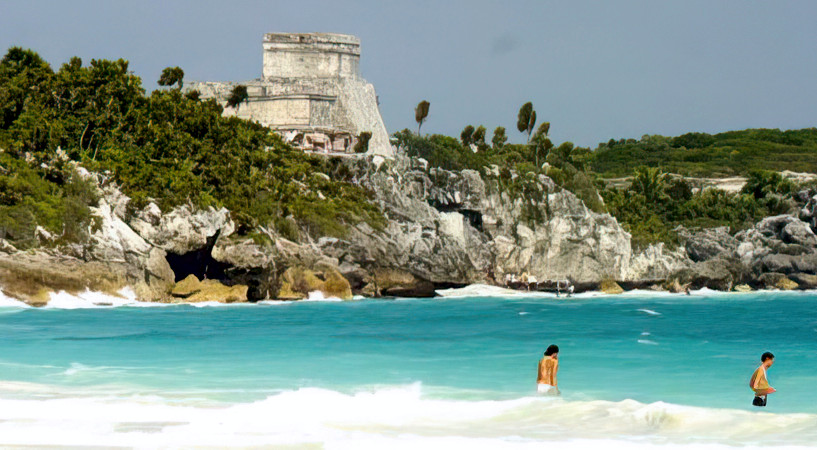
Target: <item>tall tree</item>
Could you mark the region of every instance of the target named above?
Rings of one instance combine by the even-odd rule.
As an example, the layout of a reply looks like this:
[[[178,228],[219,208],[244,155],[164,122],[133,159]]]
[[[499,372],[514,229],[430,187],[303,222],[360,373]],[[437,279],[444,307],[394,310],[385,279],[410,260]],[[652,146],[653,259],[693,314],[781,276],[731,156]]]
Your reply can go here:
[[[473,126],[471,125],[467,125],[463,130],[461,133],[461,140],[464,146],[469,146],[472,142],[472,137],[475,130]]]
[[[242,85],[238,85],[233,88],[230,95],[227,100],[227,107],[233,107],[238,109],[239,105],[248,99],[248,94],[246,86]]]
[[[533,148],[535,159],[535,163],[537,167],[540,167],[539,162],[539,155],[544,153],[544,158],[547,159],[547,155],[553,145],[549,138],[548,134],[550,126],[550,122],[544,122],[539,127],[533,139],[534,143],[534,148]]]
[[[531,102],[526,102],[520,109],[518,115],[517,128],[519,131],[527,134],[527,143],[530,143],[531,133],[535,125],[536,119],[536,113]]]
[[[481,125],[476,128],[472,137],[474,145],[475,143],[480,149],[484,149],[486,147],[485,142],[486,128]]]
[[[157,83],[161,86],[168,86],[177,85],[177,88],[181,89],[183,86],[184,71],[177,66],[173,67],[168,67],[163,70],[159,79]]]
[[[503,127],[499,126],[493,131],[492,144],[495,149],[501,148],[507,142],[506,129]]]
[[[28,99],[48,91],[46,84],[54,73],[49,64],[34,51],[17,47],[11,47],[0,63],[0,128],[6,129],[20,116]]]
[[[415,109],[415,119],[418,124],[418,136],[420,133],[421,127],[428,115],[430,104],[428,101],[424,100],[419,103]]]

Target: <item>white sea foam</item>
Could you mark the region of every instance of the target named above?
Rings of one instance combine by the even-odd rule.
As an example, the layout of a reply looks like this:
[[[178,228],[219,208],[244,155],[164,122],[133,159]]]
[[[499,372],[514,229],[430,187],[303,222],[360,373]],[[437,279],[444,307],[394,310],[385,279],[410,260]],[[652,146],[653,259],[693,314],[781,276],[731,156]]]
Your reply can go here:
[[[0,308],[29,308],[30,306],[24,303],[12,298],[7,296],[0,289]]]
[[[306,299],[300,301],[328,301],[332,302],[339,301],[344,301],[337,297],[325,297],[321,291],[311,291]]]
[[[443,297],[512,297],[528,296],[537,297],[555,297],[555,294],[542,292],[516,290],[497,286],[481,284],[474,284],[459,288],[454,288],[437,290],[436,293]]]
[[[120,290],[114,295],[88,290],[76,294],[72,294],[64,291],[55,292],[50,293],[50,299],[44,308],[49,309],[70,309],[93,308],[106,308],[126,306],[146,306],[161,305],[157,303],[141,302],[136,299],[136,295],[130,287],[125,287]]]
[[[316,445],[328,448],[536,448],[654,448],[750,446],[808,446],[817,443],[817,414],[778,414],[681,406],[659,402],[648,404],[627,400],[619,402],[597,401],[566,401],[561,398],[525,397],[509,400],[487,400],[475,401],[428,398],[419,384],[347,393],[318,388],[306,388],[281,393],[256,402],[220,406],[166,399],[154,395],[104,396],[97,395],[43,396],[30,386],[27,394],[10,396],[8,391],[15,386],[0,385],[0,446],[15,445],[177,447],[206,446],[224,447],[292,445]]]

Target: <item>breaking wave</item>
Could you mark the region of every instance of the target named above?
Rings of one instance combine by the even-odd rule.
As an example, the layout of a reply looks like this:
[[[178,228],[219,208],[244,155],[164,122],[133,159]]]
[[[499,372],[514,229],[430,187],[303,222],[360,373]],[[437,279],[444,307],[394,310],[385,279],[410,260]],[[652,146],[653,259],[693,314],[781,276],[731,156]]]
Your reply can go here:
[[[427,397],[419,383],[406,386],[387,387],[346,393],[321,388],[307,388],[279,393],[253,403],[223,404],[169,400],[153,395],[101,396],[97,393],[93,395],[43,399],[33,387],[26,399],[6,395],[13,386],[0,386],[0,445],[116,446],[123,445],[140,447],[185,446],[321,445],[327,448],[408,448],[469,445],[474,448],[538,448],[545,442],[557,441],[561,448],[639,448],[707,445],[713,448],[732,446],[808,446],[817,442],[817,414],[778,414],[681,406],[659,402],[648,404],[631,401],[567,401],[563,399],[531,396],[508,400],[456,400]]]

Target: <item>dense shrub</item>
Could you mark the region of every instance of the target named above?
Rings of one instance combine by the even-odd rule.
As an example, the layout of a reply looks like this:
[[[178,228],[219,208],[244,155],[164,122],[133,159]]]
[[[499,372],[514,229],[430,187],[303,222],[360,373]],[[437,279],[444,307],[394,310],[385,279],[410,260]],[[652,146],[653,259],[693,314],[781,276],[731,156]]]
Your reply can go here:
[[[655,167],[667,172],[690,176],[712,177],[748,175],[755,170],[810,172],[817,173],[817,127],[799,130],[755,129],[727,132],[711,135],[704,133],[689,133],[673,138],[658,136],[645,136],[638,140],[612,140],[598,146],[592,155],[590,165],[593,170],[607,177],[620,177],[629,175],[634,167],[641,166]]]
[[[76,57],[55,72],[34,52],[13,47],[0,64],[0,110],[3,120],[0,130],[0,147],[7,150],[6,160],[23,161],[27,156],[34,167],[53,159],[57,148],[65,149],[69,160],[80,162],[90,170],[110,173],[139,208],[152,198],[164,209],[185,203],[207,206],[224,206],[231,210],[240,230],[245,232],[259,225],[275,225],[277,218],[291,216],[314,235],[342,235],[348,225],[364,221],[379,229],[385,221],[379,209],[369,201],[370,193],[351,183],[349,178],[314,177],[314,173],[327,173],[333,166],[328,160],[293,149],[267,128],[252,122],[221,115],[223,109],[214,100],[200,101],[197,96],[183,95],[178,89],[158,90],[146,96],[140,78],[130,73],[127,61],[92,60],[87,67]],[[37,222],[56,219],[35,214]],[[64,187],[58,181],[51,191]]]
[[[688,183],[682,179],[667,180],[667,175],[657,169],[645,168],[641,167],[634,172],[632,184],[627,189],[618,188],[608,189],[601,191],[607,208],[632,235],[635,247],[643,247],[651,243],[664,242],[672,246],[677,242],[676,227],[682,225],[688,228],[704,228],[720,226],[728,226],[733,233],[749,226],[766,216],[785,213],[789,208],[789,201],[781,195],[771,195],[758,198],[749,191],[733,194],[717,189],[707,189],[694,194]]]

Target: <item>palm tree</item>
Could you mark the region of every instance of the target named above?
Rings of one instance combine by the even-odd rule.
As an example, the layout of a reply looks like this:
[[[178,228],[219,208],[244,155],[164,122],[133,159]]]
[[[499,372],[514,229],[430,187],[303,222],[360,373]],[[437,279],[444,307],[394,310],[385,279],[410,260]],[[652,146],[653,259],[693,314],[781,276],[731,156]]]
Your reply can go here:
[[[536,121],[536,113],[531,102],[527,102],[519,109],[517,127],[520,132],[527,133],[527,143],[530,143],[531,133]]]
[[[415,119],[418,124],[418,135],[420,135],[420,130],[423,123],[426,119],[428,115],[430,104],[428,101],[424,100],[419,103],[415,109]]]
[[[635,169],[633,180],[630,189],[635,192],[644,195],[648,202],[652,203],[657,201],[665,195],[665,190],[667,175],[658,168],[652,168],[643,166]]]

